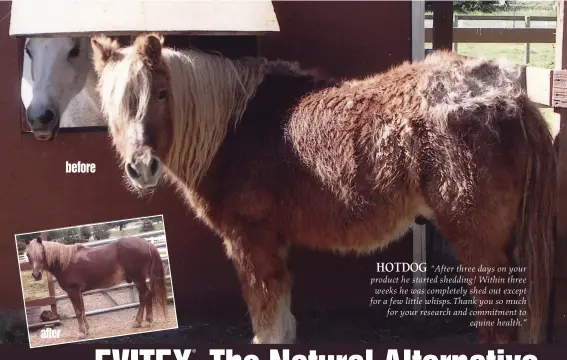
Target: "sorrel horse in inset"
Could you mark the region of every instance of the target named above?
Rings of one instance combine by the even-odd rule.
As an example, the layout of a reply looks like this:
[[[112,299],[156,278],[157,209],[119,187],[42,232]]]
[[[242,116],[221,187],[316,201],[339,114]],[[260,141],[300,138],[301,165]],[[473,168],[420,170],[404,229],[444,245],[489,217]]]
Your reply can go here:
[[[166,48],[160,35],[140,35],[131,46],[122,47],[105,36],[92,39],[94,66],[99,78],[99,94],[114,145],[121,159],[132,189],[148,194],[163,177],[176,186],[196,215],[224,240],[226,251],[234,263],[251,316],[255,343],[292,343],[296,333],[295,318],[291,311],[291,275],[286,261],[289,247],[295,245],[323,251],[367,253],[390,245],[420,216],[433,222],[452,247],[462,265],[478,271],[462,274],[470,278],[484,274],[480,267],[508,270],[510,266],[525,267],[528,272],[516,275],[526,278],[527,305],[519,306],[516,297],[498,288],[510,289],[516,285],[503,283],[485,285],[470,281],[469,289],[476,303],[479,339],[483,343],[541,342],[544,338],[552,278],[553,232],[557,164],[550,129],[523,89],[519,67],[482,59],[468,59],[450,52],[437,52],[418,62],[405,62],[385,72],[363,78],[339,82],[319,81],[294,63],[254,58],[234,60],[193,50],[183,51]],[[518,331],[497,320],[525,319]],[[503,271],[495,274],[506,279],[509,275]]]
[[[140,304],[132,327],[142,327],[144,309],[146,313],[146,320],[150,325],[153,321],[153,307],[161,309],[163,314],[167,314],[167,291],[165,279],[165,273],[159,252],[153,244],[141,238],[132,236],[121,238],[108,244],[97,247],[90,248],[80,244],[67,245],[51,241],[42,241],[41,237],[31,240],[26,240],[26,253],[32,268],[32,276],[36,281],[41,280],[43,270],[49,271],[57,280],[60,287],[67,293],[72,304],[79,324],[80,337],[88,337],[89,327],[85,313],[85,308],[82,294],[86,291],[113,287],[123,282],[134,283],[138,291]],[[148,288],[146,281],[149,276],[150,288]]]

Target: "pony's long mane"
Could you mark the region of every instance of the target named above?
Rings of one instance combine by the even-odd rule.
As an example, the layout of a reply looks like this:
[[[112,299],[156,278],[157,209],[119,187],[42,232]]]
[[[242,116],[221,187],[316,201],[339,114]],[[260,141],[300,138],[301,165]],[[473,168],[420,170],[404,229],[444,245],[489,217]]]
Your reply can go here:
[[[190,187],[195,186],[205,174],[227,133],[229,126],[237,126],[243,115],[249,102],[268,73],[276,73],[292,76],[309,76],[317,79],[317,73],[310,70],[302,70],[297,63],[285,61],[269,61],[264,58],[251,57],[234,60],[218,55],[192,49],[183,51],[165,47],[161,51],[161,57],[167,70],[171,90],[170,105],[173,138],[166,159],[162,159],[173,175]],[[110,71],[114,74],[112,81],[99,83],[99,92],[102,98],[103,111],[111,118],[122,119],[132,119],[140,124],[147,113],[152,91],[152,68],[148,67],[137,55],[133,47],[121,49],[122,60],[108,63],[103,72]],[[115,147],[119,147],[117,143],[128,138],[124,121],[110,123],[113,132],[120,135],[112,137]]]
[[[65,245],[54,241],[44,241],[42,243],[45,250],[45,262],[44,267],[48,268],[56,265],[64,269],[70,264],[80,250],[86,247],[82,244]],[[29,255],[35,259],[42,256],[41,251],[41,246],[33,246],[28,249]]]
[[[263,79],[266,71],[267,59],[248,59],[234,60],[194,50],[186,51],[177,51],[165,48],[163,52],[163,58],[169,69],[171,80],[173,132],[174,136],[166,162],[167,166],[190,186],[197,184],[208,168],[223,140],[231,123],[236,126],[241,118],[249,101],[254,95],[256,89]]]

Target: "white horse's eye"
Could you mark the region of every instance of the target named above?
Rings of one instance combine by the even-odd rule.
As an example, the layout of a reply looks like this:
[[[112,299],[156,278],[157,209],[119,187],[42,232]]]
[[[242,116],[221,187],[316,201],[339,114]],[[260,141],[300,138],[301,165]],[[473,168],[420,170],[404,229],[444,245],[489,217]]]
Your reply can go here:
[[[71,49],[68,55],[68,58],[75,58],[79,56],[80,52],[80,48],[79,46],[75,46],[75,47]]]

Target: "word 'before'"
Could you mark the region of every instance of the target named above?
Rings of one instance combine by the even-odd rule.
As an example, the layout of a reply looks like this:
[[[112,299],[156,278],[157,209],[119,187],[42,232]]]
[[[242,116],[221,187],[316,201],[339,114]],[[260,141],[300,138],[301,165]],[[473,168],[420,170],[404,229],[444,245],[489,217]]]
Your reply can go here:
[[[66,161],[65,167],[66,171],[66,173],[79,173],[83,174],[94,173],[96,172],[96,165],[93,163],[84,163],[80,161],[73,163]]]

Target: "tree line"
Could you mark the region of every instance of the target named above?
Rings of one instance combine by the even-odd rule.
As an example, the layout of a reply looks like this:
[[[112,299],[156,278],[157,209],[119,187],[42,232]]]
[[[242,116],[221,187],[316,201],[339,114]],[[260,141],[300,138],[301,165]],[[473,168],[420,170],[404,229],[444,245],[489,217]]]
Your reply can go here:
[[[494,1],[476,0],[474,1],[469,0],[465,1],[453,1],[453,11],[463,13],[479,11],[480,12],[490,12],[499,10],[503,10],[507,9],[510,5],[510,1]],[[433,11],[432,5],[434,1],[425,1],[425,11]]]
[[[68,244],[85,243],[92,239],[95,240],[104,240],[109,238],[111,234],[110,229],[118,227],[121,232],[126,225],[137,220],[122,220],[118,221],[79,227],[56,230],[46,232],[47,241],[57,241],[64,244]],[[40,232],[24,234],[17,236],[18,252],[24,251],[26,246],[25,241],[34,239],[40,236]],[[142,221],[141,230],[143,232],[151,231],[155,229],[154,223],[162,221],[161,215],[147,218]]]

